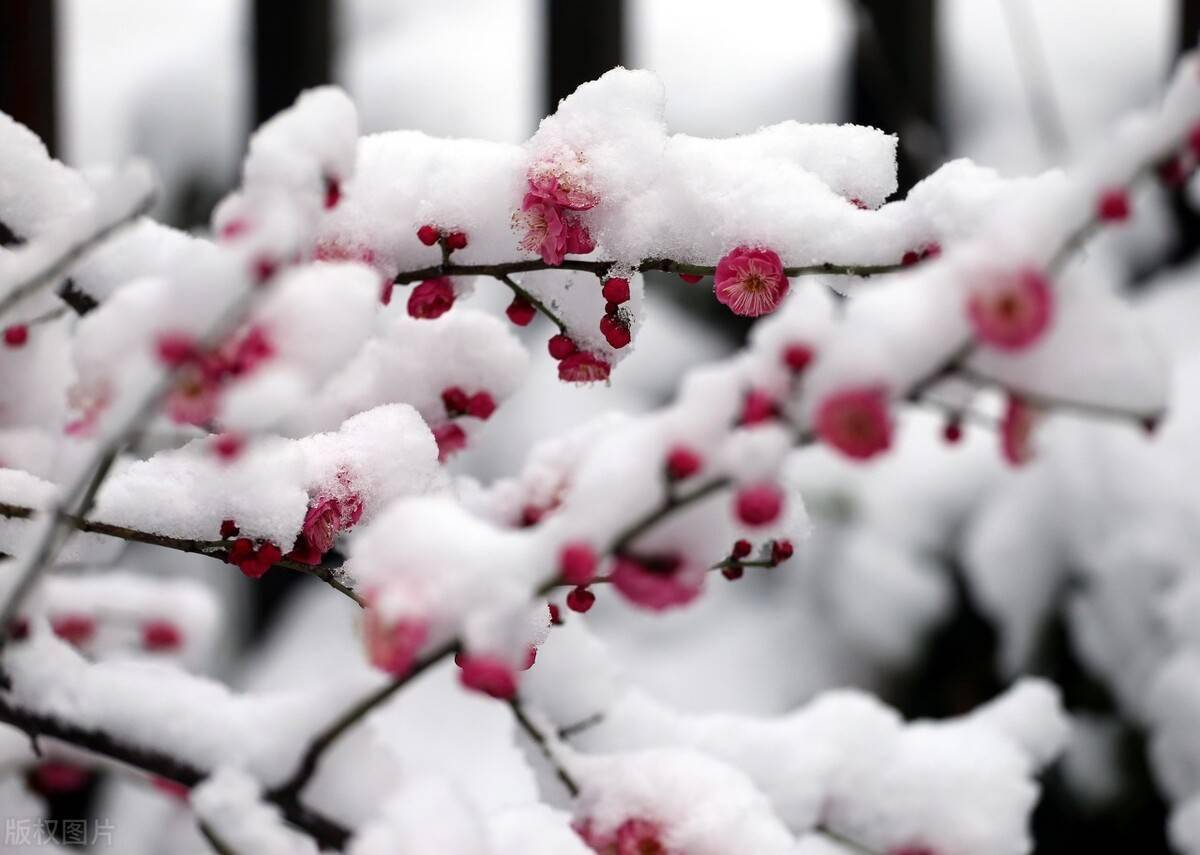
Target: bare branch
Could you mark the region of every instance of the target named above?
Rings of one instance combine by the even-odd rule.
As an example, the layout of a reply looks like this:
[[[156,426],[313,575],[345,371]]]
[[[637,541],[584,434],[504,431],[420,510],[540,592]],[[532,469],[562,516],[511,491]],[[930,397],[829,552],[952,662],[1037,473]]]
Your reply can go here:
[[[502,280],[511,274],[547,270],[565,270],[589,272],[601,277],[608,275],[609,271],[624,266],[615,261],[567,259],[558,265],[551,265],[539,258],[491,264],[458,264],[448,261],[438,265],[398,273],[392,280],[401,285],[443,276],[488,276]],[[839,275],[865,277],[908,269],[900,263],[873,265],[845,265],[826,262],[804,266],[784,267],[784,274],[790,278],[808,275]],[[716,270],[715,265],[700,265],[684,263],[668,259],[645,259],[633,267],[639,272],[656,271],[689,275],[713,275]]]
[[[33,738],[42,737],[51,738],[134,768],[151,775],[174,781],[190,789],[207,777],[207,772],[160,750],[131,744],[104,731],[72,723],[56,717],[24,709],[11,703],[9,699],[0,696],[0,721],[19,729]],[[350,831],[335,821],[305,807],[295,798],[278,798],[268,795],[268,800],[275,803],[289,823],[309,834],[323,847],[341,849],[349,839]]]
[[[50,510],[30,554],[22,559],[16,582],[0,610],[0,653],[9,638],[12,625],[25,598],[43,572],[52,564],[68,539],[67,535],[73,527],[72,517],[86,517],[93,500],[117,455],[129,443],[136,438],[158,410],[174,382],[175,369],[171,369],[144,394],[129,416],[93,453],[79,468],[76,478],[67,484]],[[214,346],[224,339],[264,291],[255,288],[240,295],[218,318],[200,343],[205,348]],[[0,686],[6,676],[0,668]]]
[[[296,797],[312,777],[323,755],[343,734],[414,679],[444,659],[455,654],[461,648],[456,638],[436,648],[420,659],[408,673],[387,683],[351,706],[327,727],[315,736],[302,757],[295,773],[287,782],[274,792],[281,798]]]
[[[129,208],[119,216],[101,224],[94,230],[67,245],[62,252],[10,289],[0,300],[0,316],[18,303],[63,278],[69,269],[85,255],[113,235],[149,212],[155,201],[157,195],[152,191],[143,195]]]
[[[534,743],[548,763],[553,767],[558,778],[573,799],[579,795],[579,788],[576,782],[554,754],[549,737],[539,729],[528,716],[521,701],[515,698],[509,701],[509,705],[517,722]]]
[[[226,540],[208,541],[179,538],[84,518],[74,514],[64,514],[62,520],[78,531],[102,535],[127,541],[153,545],[186,553],[201,555],[223,561],[227,559],[232,543]],[[338,578],[337,571],[345,559],[339,552],[330,552],[321,565],[309,565],[287,559],[283,559],[272,565],[272,569],[279,568],[314,576],[356,602],[360,606],[364,605],[362,598],[350,587]],[[0,501],[0,517],[11,519],[30,519],[38,513],[36,509]]]
[[[224,841],[220,837],[211,826],[211,825],[203,820],[198,820],[197,825],[199,831],[206,841],[218,855],[238,855],[238,853]]]

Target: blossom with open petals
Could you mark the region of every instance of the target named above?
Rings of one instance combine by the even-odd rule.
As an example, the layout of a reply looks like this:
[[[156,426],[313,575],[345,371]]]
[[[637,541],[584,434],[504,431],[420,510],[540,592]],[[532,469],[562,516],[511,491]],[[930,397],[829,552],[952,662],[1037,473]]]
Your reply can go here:
[[[717,265],[714,281],[714,293],[719,301],[730,308],[735,314],[751,317],[757,317],[774,311],[788,292],[790,286],[779,256],[772,250],[739,246],[721,258]]]
[[[585,351],[579,351],[566,357],[559,362],[558,371],[559,379],[566,382],[587,383],[607,380],[611,370],[611,366],[603,360]]]
[[[867,459],[890,448],[892,429],[886,390],[881,386],[841,389],[826,397],[818,407],[815,417],[815,428],[818,435],[824,442],[851,458]]]
[[[976,284],[968,300],[967,311],[976,335],[982,342],[1002,350],[1015,351],[1030,346],[1044,334],[1053,320],[1053,293],[1050,282],[1044,274],[1034,269],[1025,269],[1019,271],[989,278]]]
[[[689,603],[698,597],[704,584],[705,569],[688,563],[683,556],[671,553],[641,556],[621,555],[616,557],[609,579],[619,593],[636,605],[659,611]]]

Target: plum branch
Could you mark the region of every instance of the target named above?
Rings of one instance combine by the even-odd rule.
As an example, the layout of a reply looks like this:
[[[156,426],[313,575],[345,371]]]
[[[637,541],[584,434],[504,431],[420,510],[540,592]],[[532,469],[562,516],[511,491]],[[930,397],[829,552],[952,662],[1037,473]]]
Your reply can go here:
[[[79,477],[68,487],[63,498],[55,504],[31,555],[27,558],[0,611],[0,649],[1,651],[23,602],[44,570],[49,566],[65,543],[70,526],[66,518],[73,515],[72,510],[78,497],[78,515],[85,515],[90,510],[100,486],[108,474],[121,446],[111,442],[102,446],[89,462],[81,468]],[[7,674],[0,668],[0,686],[8,687]]]
[[[23,708],[0,696],[0,721],[19,729],[33,739],[48,737],[156,776],[176,782],[190,789],[206,778],[207,772],[158,749],[132,744],[103,730],[74,723],[58,717]],[[303,805],[295,798],[274,797],[268,794],[267,799],[278,806],[287,822],[308,834],[324,848],[343,849],[350,836],[350,831],[339,823]]]
[[[610,550],[610,554],[619,554],[625,551],[632,543],[659,523],[680,509],[687,507],[731,485],[732,481],[727,477],[716,477],[702,484],[685,493],[678,493],[671,489],[659,507],[618,534]]]
[[[571,335],[567,325],[544,301],[535,296],[512,278],[512,274],[549,270],[566,270],[588,272],[603,280],[615,271],[627,271],[631,268],[619,262],[606,260],[563,259],[559,264],[551,264],[539,258],[489,264],[459,264],[452,261],[453,251],[443,238],[439,243],[442,255],[442,264],[397,273],[391,283],[402,285],[443,277],[462,276],[488,276],[508,286],[517,298],[526,302],[556,325],[563,335]],[[829,262],[783,268],[784,275],[791,277],[818,274],[865,277],[899,271],[923,260],[918,258],[891,264],[869,265],[846,265]],[[643,259],[632,267],[636,272],[657,271],[697,277],[715,274],[717,266],[685,263],[663,258]],[[846,297],[841,291],[831,288],[831,293],[840,298]]]
[[[54,561],[68,539],[67,535],[74,526],[74,518],[86,516],[99,489],[118,453],[136,438],[157,412],[172,387],[178,367],[172,367],[142,395],[128,417],[105,439],[79,468],[76,477],[65,486],[59,497],[48,511],[29,557],[23,559],[17,578],[0,609],[0,653],[10,636],[10,631],[24,600],[40,576]],[[207,350],[222,341],[270,286],[268,282],[263,288],[243,292],[221,313],[201,340],[201,346]],[[0,678],[7,676],[0,670]]]
[[[100,224],[92,230],[70,242],[65,248],[9,289],[0,300],[0,316],[22,301],[62,278],[71,267],[90,251],[149,212],[156,200],[156,193],[151,190],[142,194],[128,207],[114,218]],[[63,299],[71,303],[65,295]]]
[[[513,291],[514,295],[526,301],[539,311],[558,327],[563,334],[568,334],[568,328],[563,320],[546,306],[544,302],[525,289],[505,273],[496,277]]]
[[[1164,409],[1143,412],[1087,400],[1039,392],[996,379],[965,365],[961,365],[956,368],[955,375],[978,386],[999,385],[1008,392],[1042,409],[1066,410],[1105,419],[1118,420],[1134,420],[1144,424],[1154,424],[1166,414]]]
[[[441,264],[397,273],[392,279],[395,284],[403,285],[443,276],[488,276],[502,280],[511,274],[549,270],[566,270],[588,272],[604,278],[614,269],[628,269],[626,265],[610,260],[565,259],[559,265],[551,265],[541,259],[529,259],[489,264],[458,264],[447,259]],[[902,263],[870,265],[840,264],[824,262],[810,265],[785,267],[784,272],[789,278],[807,275],[838,275],[864,277],[901,271],[908,268]],[[700,265],[659,258],[643,259],[632,268],[639,272],[656,271],[698,276],[713,275],[716,271],[716,265]]]
[[[555,771],[556,776],[573,799],[579,795],[579,786],[557,757],[552,749],[551,740],[529,717],[522,702],[518,698],[513,698],[508,702],[516,721],[533,742],[543,756]]]
[[[386,701],[410,682],[441,661],[457,653],[462,648],[458,640],[454,639],[439,646],[419,659],[405,675],[389,681],[348,708],[336,719],[314,737],[303,754],[295,772],[290,779],[274,791],[280,797],[297,796],[312,777],[323,755],[341,736],[378,706]]]
[[[207,822],[200,820],[197,824],[197,828],[206,841],[218,855],[238,855],[218,834]]]
[[[63,520],[78,531],[161,547],[181,552],[200,555],[225,561],[232,545],[228,540],[212,541],[180,538],[85,518],[74,514],[63,514]],[[312,575],[362,606],[364,601],[353,589],[339,579],[336,572],[345,559],[340,553],[330,552],[321,565],[309,565],[283,558],[271,566]],[[11,519],[30,519],[38,513],[36,509],[12,503],[0,502],[0,517]]]

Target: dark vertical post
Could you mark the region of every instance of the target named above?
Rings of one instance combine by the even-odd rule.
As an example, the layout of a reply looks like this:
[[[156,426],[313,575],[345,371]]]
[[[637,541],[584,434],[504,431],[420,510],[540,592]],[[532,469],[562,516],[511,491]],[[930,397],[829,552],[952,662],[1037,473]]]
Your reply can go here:
[[[257,126],[292,104],[302,90],[331,82],[333,74],[333,50],[335,34],[335,3],[331,0],[254,0],[252,12],[253,126]],[[293,591],[300,574],[273,570],[252,586],[255,596],[254,635],[263,634],[285,600]],[[293,544],[279,544],[286,553]]]
[[[52,154],[58,154],[58,119],[56,109],[56,2],[52,0],[0,0],[0,109],[28,127],[42,139]]]
[[[253,0],[253,26],[254,122],[256,126],[293,103],[296,97],[303,89],[328,83],[332,80],[332,62],[334,30],[333,0]]]
[[[1177,243],[1169,263],[1173,265],[1186,263],[1192,259],[1200,249],[1200,216],[1188,200],[1183,186],[1172,189],[1171,196],[1172,208],[1177,228]],[[1200,38],[1200,0],[1179,0],[1179,28],[1177,42],[1177,53],[1180,54],[1195,49]]]
[[[546,114],[553,113],[560,99],[572,93],[580,84],[596,78],[622,62],[624,53],[624,3],[620,0],[545,0],[545,29],[547,73]]]
[[[1196,47],[1200,36],[1200,0],[1180,0],[1179,7],[1180,23],[1178,49],[1181,53]]]
[[[943,156],[938,117],[936,0],[852,0],[858,33],[854,66],[851,121],[900,135],[899,157],[900,191],[904,192],[938,165]]]

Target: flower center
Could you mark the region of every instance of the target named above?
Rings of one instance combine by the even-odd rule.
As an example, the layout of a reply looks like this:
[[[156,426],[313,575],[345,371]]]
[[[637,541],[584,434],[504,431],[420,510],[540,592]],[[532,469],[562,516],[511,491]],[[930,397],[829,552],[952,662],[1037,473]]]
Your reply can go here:
[[[999,317],[1006,321],[1014,322],[1019,320],[1022,314],[1022,301],[1018,295],[1012,292],[1006,292],[999,297],[995,304],[996,312]]]
[[[873,435],[874,421],[865,413],[857,409],[846,414],[843,419],[843,430],[848,437],[857,440],[864,440],[869,438]]]
[[[663,556],[653,556],[641,559],[640,563],[645,571],[652,575],[667,577],[673,576],[679,569],[679,559],[674,556],[668,555]]]
[[[745,277],[742,282],[744,288],[749,292],[756,293],[767,290],[769,286],[765,278],[760,274],[756,272],[752,272]]]

